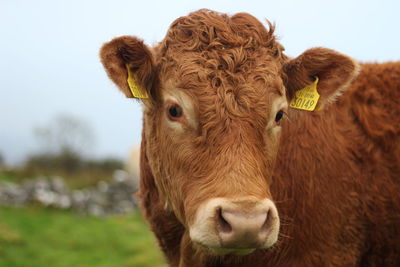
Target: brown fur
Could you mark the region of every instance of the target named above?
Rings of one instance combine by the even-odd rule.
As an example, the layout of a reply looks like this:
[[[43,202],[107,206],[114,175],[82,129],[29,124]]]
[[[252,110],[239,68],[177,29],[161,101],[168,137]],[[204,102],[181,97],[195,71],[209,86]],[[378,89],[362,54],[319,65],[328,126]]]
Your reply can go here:
[[[274,38],[272,25],[267,29],[251,15],[240,13],[231,17],[207,10],[201,10],[175,20],[164,40],[152,52],[134,37],[117,38],[104,46],[101,52],[102,61],[110,77],[127,96],[131,96],[125,81],[126,77],[125,63],[132,64],[142,87],[152,94],[150,101],[146,100],[141,150],[141,177],[140,194],[144,211],[170,266],[399,266],[400,260],[400,63],[362,64],[359,76],[354,80],[358,70],[357,65],[353,60],[332,50],[321,48],[310,49],[295,59],[290,59],[282,53],[282,47]],[[282,222],[280,239],[273,248],[256,251],[246,256],[217,256],[191,242],[187,230],[200,203],[212,197],[235,197],[274,198]],[[271,105],[275,99],[286,95],[290,101],[296,91],[312,80],[315,75],[321,79],[318,88],[324,108],[316,113],[291,109],[286,112],[289,119],[282,120],[281,138],[275,136],[267,125],[275,115],[271,113]],[[161,93],[171,87],[183,91],[193,99],[198,123],[197,129],[184,124],[184,134],[177,137],[165,127],[165,109]]]

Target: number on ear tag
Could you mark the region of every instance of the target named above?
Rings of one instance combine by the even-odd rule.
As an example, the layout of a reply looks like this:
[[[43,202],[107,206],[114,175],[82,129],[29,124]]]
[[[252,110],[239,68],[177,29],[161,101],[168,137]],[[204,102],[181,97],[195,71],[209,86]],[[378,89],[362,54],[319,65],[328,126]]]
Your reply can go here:
[[[290,103],[290,107],[309,111],[314,111],[317,105],[320,96],[317,90],[317,84],[319,80],[317,76],[315,80],[315,81],[302,89],[297,91],[294,98]]]
[[[130,89],[132,93],[135,98],[148,98],[148,96],[147,92],[140,87],[137,83],[134,77],[134,75],[127,63],[126,65],[128,76],[127,81]]]

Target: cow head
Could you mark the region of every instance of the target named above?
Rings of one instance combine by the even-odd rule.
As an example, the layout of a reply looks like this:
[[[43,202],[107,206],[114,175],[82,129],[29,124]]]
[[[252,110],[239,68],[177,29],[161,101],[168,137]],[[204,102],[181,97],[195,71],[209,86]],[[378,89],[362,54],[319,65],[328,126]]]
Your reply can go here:
[[[255,18],[248,14],[242,13],[230,16],[207,10],[200,10],[173,22],[164,40],[152,49],[137,38],[128,36],[116,38],[104,45],[101,51],[101,59],[109,76],[127,97],[133,97],[126,81],[128,75],[127,68],[132,72],[139,88],[149,96],[143,100],[144,106],[144,126],[145,152],[160,198],[184,226],[191,241],[219,254],[227,253],[246,254],[258,248],[268,248],[277,241],[280,225],[279,215],[269,188],[275,160],[278,150],[280,133],[285,120],[289,102],[297,90],[312,82],[315,76],[319,78],[320,107],[331,102],[350,82],[356,74],[357,64],[351,59],[332,50],[321,48],[310,49],[293,60],[283,54],[283,47],[275,40],[273,24],[267,29]]]

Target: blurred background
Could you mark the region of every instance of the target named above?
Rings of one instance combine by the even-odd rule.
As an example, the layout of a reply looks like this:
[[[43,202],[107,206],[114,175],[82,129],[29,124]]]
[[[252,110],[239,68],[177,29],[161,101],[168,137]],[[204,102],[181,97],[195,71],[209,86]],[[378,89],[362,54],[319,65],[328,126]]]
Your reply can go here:
[[[201,8],[207,8],[227,13],[247,12],[262,20],[267,19],[276,23],[276,32],[288,55],[294,57],[311,47],[320,46],[328,47],[349,55],[362,62],[373,61],[381,62],[400,59],[399,11],[400,2],[394,0],[332,1],[252,1],[205,0],[201,1],[131,1],[71,0],[67,1],[41,0],[0,0],[0,266],[164,266],[163,259],[147,226],[137,210],[137,200],[133,195],[138,185],[137,154],[141,131],[141,107],[137,101],[125,98],[110,81],[103,70],[98,57],[99,49],[104,42],[121,35],[136,35],[152,46],[161,41],[173,20]]]

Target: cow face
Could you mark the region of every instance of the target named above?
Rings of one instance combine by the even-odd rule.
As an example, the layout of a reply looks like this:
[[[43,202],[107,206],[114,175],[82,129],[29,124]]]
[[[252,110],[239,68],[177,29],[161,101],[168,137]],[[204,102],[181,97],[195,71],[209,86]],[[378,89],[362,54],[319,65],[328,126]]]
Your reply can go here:
[[[246,254],[258,248],[270,247],[277,241],[280,226],[278,213],[269,189],[273,168],[279,145],[279,136],[286,119],[288,104],[295,92],[311,82],[315,76],[319,76],[320,106],[326,104],[337,96],[356,74],[356,65],[351,59],[331,50],[320,48],[309,50],[297,58],[291,60],[282,53],[282,46],[276,42],[273,32],[274,28],[271,24],[268,31],[256,18],[242,12],[231,17],[207,10],[200,10],[177,20],[172,24],[164,40],[151,51],[136,37],[119,37],[104,45],[101,51],[102,61],[110,77],[128,97],[133,96],[127,85],[127,67],[133,72],[138,86],[147,93],[148,98],[144,100],[144,132],[146,156],[161,199],[185,227],[190,240],[219,254],[229,253]]]

